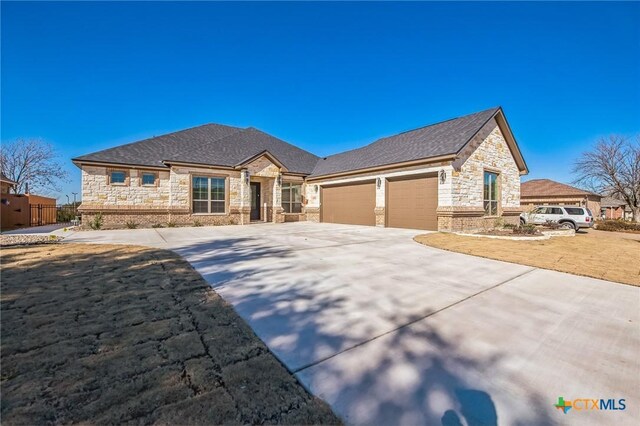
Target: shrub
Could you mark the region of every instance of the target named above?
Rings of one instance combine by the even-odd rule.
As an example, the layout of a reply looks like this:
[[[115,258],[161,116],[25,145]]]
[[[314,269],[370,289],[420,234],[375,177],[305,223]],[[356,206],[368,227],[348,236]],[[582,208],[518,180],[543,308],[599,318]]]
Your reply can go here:
[[[522,224],[522,225],[514,227],[512,231],[514,234],[529,235],[533,235],[537,233],[537,230],[534,224]]]
[[[560,223],[554,221],[548,220],[546,220],[543,226],[547,228],[554,229],[560,229],[561,227]]]
[[[203,226],[201,222],[199,220],[195,220],[193,223],[194,228],[195,227],[199,227]]]
[[[176,227],[176,223],[172,221],[171,221],[167,223],[167,227],[172,228]]]
[[[625,232],[640,233],[640,224],[616,219],[617,220],[611,220],[599,221],[596,225],[596,229],[604,231],[621,232]]]
[[[494,228],[504,228],[505,224],[504,219],[501,217],[494,219]]]
[[[102,213],[100,212],[99,211],[89,223],[90,228],[94,230],[98,230],[102,228],[103,220]]]
[[[126,223],[126,227],[129,229],[136,229],[138,226],[138,224],[132,221],[127,221]]]
[[[153,228],[163,228],[163,225],[159,223],[155,223],[157,224],[153,224],[152,227]]]

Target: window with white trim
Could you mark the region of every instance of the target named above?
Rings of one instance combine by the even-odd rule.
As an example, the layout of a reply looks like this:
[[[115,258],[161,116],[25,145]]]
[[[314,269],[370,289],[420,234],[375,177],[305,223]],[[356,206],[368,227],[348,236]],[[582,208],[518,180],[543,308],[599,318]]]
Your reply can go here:
[[[156,174],[152,172],[143,172],[142,175],[142,185],[145,186],[155,186],[156,180]]]
[[[126,182],[126,172],[124,171],[118,170],[114,170],[110,172],[110,183],[113,184],[120,184],[124,185]]]
[[[302,200],[301,185],[292,183],[283,183],[281,193],[282,195],[281,200],[281,204],[284,210],[284,213],[301,213]]]
[[[219,177],[208,177],[194,176],[192,179],[192,205],[193,213],[225,213],[225,198],[226,194],[225,185],[225,178]]]

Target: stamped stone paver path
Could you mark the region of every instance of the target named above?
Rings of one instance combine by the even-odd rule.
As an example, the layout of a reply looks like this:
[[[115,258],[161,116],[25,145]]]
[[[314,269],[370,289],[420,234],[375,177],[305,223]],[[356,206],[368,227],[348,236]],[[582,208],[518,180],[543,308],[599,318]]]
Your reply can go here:
[[[325,403],[311,396],[279,362],[234,310],[220,298],[189,264],[171,251],[128,246],[72,244],[2,249],[1,327],[2,345],[1,417],[3,424],[87,423],[104,424],[137,423],[184,424],[339,423]]]

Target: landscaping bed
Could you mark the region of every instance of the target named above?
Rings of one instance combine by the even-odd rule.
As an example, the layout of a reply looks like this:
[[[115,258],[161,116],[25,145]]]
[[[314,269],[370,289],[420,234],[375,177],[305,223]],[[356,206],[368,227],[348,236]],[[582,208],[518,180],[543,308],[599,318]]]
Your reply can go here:
[[[459,232],[455,233],[459,235],[474,237],[482,237],[494,239],[521,240],[543,240],[559,236],[574,236],[576,230],[564,228],[556,223],[549,223],[545,225],[537,225],[521,224],[517,226],[510,226],[506,225],[471,233]]]
[[[578,234],[573,238],[553,238],[540,241],[523,240],[513,241],[500,239],[478,238],[447,233],[434,233],[415,237],[416,242],[433,247],[456,252],[569,273],[640,286],[640,241],[612,236],[602,237]]]
[[[135,423],[140,424],[275,424],[337,424],[339,420],[324,402],[310,395],[278,361],[229,304],[223,301],[188,263],[170,251],[131,246],[113,245],[58,244],[2,249],[1,321],[2,347],[1,415],[3,424],[45,424],[76,423],[107,424]]]
[[[61,239],[60,237],[53,235],[37,235],[19,234],[14,235],[0,235],[0,247],[6,247],[22,245],[48,244],[53,243],[58,243]]]

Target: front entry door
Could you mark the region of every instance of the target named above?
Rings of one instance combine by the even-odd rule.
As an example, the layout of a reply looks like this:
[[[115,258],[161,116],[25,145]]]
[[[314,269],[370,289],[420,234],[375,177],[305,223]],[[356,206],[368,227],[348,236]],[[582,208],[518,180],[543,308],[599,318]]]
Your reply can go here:
[[[260,220],[260,183],[254,182],[250,182],[251,198],[251,203],[250,220]]]

